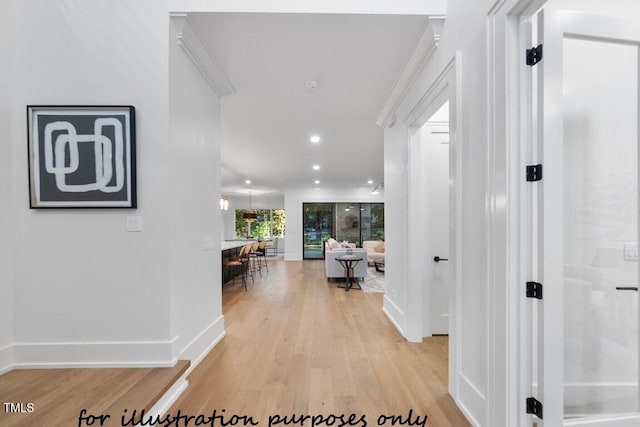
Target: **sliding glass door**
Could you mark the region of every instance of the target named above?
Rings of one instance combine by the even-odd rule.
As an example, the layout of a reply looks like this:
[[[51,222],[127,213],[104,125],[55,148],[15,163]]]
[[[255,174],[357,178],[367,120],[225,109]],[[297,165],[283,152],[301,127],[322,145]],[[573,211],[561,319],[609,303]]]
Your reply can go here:
[[[336,220],[335,235],[333,237],[340,242],[345,241],[352,243],[356,243],[357,246],[360,246],[360,224],[361,218],[360,203],[335,203],[336,211],[335,216]]]
[[[303,259],[324,259],[323,242],[331,237],[341,242],[346,241],[354,244],[358,247],[362,247],[362,242],[369,240],[384,240],[384,203],[303,203]]]
[[[323,242],[334,235],[334,225],[333,221],[334,215],[334,203],[303,203],[303,259],[324,259]]]

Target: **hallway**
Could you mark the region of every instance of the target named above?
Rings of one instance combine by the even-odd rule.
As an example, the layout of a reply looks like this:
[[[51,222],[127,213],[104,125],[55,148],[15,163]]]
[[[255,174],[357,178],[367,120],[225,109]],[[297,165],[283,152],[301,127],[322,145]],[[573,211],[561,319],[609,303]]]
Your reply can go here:
[[[346,419],[353,413],[358,421],[364,414],[368,425],[376,425],[380,415],[399,415],[405,419],[412,410],[412,420],[428,415],[427,426],[462,426],[469,425],[446,391],[447,371],[447,337],[426,338],[422,344],[408,343],[398,332],[382,311],[382,294],[339,290],[336,282],[326,283],[324,261],[285,262],[270,263],[270,270],[245,292],[240,284],[224,287],[223,296],[226,336],[188,377],[190,385],[169,411],[174,416],[179,408],[183,414],[198,415],[224,411],[228,420],[233,415],[251,417],[262,425],[268,425],[268,416],[317,415],[344,414]]]

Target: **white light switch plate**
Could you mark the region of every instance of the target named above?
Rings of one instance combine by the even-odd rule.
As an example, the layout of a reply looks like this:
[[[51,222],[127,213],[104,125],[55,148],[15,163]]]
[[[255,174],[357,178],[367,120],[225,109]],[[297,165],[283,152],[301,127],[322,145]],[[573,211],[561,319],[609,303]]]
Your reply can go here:
[[[624,260],[638,260],[638,242],[625,242],[624,245]]]
[[[216,241],[217,243],[217,240],[213,238],[209,237],[206,237],[204,240],[204,249],[207,250],[215,250],[217,246]]]
[[[130,216],[126,218],[126,231],[131,232],[141,232],[142,230],[142,217],[140,216]]]

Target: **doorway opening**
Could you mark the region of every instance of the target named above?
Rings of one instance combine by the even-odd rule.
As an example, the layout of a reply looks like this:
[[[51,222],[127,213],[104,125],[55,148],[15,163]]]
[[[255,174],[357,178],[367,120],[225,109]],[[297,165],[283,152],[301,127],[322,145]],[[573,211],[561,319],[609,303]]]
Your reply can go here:
[[[421,241],[423,261],[420,278],[426,290],[423,296],[423,336],[449,335],[449,267],[449,146],[449,103],[448,98],[429,119],[419,129],[410,147],[412,165],[416,172],[414,178],[418,198],[414,201],[417,211],[421,212]]]
[[[460,346],[459,297],[462,260],[460,250],[461,208],[461,151],[462,133],[459,128],[460,116],[458,95],[460,58],[457,54],[449,62],[405,120],[408,127],[408,158],[408,237],[407,252],[408,294],[413,303],[408,306],[406,336],[409,341],[419,342],[434,335],[448,335],[449,376],[448,381],[449,392],[457,401],[460,381],[464,381],[459,371],[461,356],[457,350]]]

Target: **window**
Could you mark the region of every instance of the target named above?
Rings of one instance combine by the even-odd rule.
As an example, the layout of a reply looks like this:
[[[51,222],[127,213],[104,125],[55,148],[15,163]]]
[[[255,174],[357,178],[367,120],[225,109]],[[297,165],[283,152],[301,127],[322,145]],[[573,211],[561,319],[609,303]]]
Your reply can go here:
[[[284,237],[285,227],[285,222],[286,218],[284,209],[256,209],[257,217],[256,221],[249,223],[243,219],[243,213],[247,210],[241,209],[236,209],[235,214],[235,232],[236,238],[267,238],[277,236]]]

